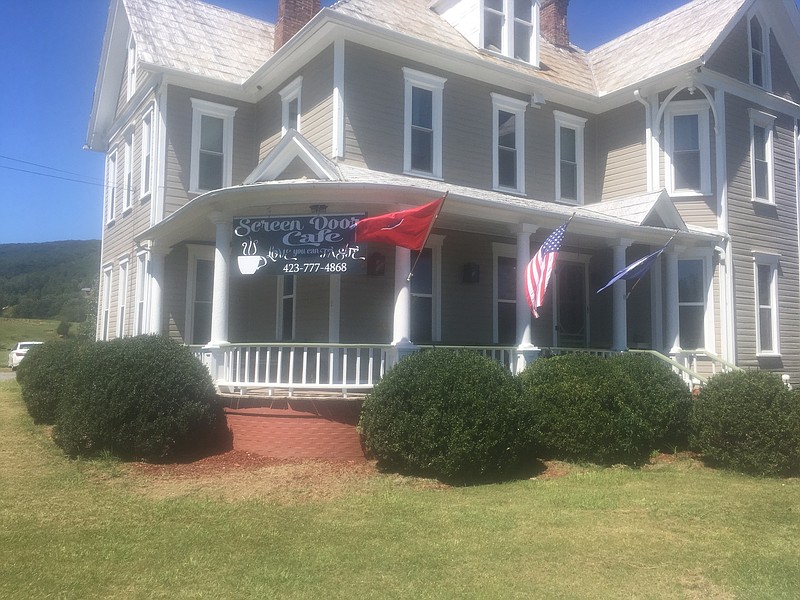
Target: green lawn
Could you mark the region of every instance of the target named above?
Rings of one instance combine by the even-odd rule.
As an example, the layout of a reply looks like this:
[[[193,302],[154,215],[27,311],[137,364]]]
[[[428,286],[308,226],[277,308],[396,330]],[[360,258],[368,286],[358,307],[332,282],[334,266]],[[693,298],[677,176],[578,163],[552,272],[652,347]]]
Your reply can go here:
[[[21,403],[16,382],[0,383],[0,598],[587,598],[729,598],[756,599],[797,598],[800,590],[800,480],[755,479],[711,470],[686,457],[640,470],[563,465],[564,476],[465,488],[449,488],[429,481],[366,473],[357,478],[325,465],[276,465],[214,476],[171,477],[109,462],[70,461],[62,457],[41,427],[32,425]],[[310,469],[321,474],[315,479],[299,477]]]
[[[59,338],[56,332],[59,322],[54,320],[26,319],[17,319],[0,317],[0,367],[6,367],[8,351],[19,341],[45,341],[54,340]]]

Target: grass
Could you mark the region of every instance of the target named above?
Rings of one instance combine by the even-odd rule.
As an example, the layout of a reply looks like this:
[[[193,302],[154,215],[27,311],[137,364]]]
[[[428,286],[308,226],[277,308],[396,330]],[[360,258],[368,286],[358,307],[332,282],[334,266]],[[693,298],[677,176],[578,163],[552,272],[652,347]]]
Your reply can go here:
[[[60,339],[56,331],[59,324],[58,320],[26,319],[20,319],[0,317],[0,371],[6,371],[8,351],[19,341],[47,341]]]
[[[640,470],[560,464],[562,476],[456,489],[423,480],[371,472],[349,477],[346,469],[331,470],[326,464],[277,465],[201,478],[157,474],[107,459],[95,462],[66,460],[50,442],[46,430],[31,423],[21,402],[16,382],[0,382],[0,598],[603,598],[797,598],[800,581],[800,480],[757,479],[708,469],[686,456]],[[309,468],[320,473],[308,478]]]

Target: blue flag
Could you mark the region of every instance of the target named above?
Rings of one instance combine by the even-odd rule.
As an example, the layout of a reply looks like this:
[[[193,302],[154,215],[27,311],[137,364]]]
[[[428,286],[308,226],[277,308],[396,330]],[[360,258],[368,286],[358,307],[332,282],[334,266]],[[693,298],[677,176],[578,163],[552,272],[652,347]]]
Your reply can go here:
[[[597,290],[598,293],[611,286],[617,281],[621,280],[639,279],[646,274],[652,264],[667,247],[666,245],[652,253],[635,261],[618,272],[610,279],[606,285]]]

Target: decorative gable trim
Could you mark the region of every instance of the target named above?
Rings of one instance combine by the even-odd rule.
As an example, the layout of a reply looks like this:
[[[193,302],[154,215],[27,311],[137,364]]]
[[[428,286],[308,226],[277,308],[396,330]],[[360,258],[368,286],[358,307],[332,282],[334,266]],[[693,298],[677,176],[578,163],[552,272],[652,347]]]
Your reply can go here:
[[[342,177],[336,165],[299,133],[290,129],[275,147],[266,156],[242,183],[246,185],[267,181],[276,180],[291,164],[295,159],[299,159],[321,180],[341,181]]]

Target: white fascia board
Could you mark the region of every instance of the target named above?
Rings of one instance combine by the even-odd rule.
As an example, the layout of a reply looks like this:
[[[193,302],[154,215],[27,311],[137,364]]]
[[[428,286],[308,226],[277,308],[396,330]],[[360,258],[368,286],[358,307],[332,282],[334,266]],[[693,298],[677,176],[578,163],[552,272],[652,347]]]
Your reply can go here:
[[[767,109],[791,116],[800,119],[800,104],[791,101],[762,89],[710,70],[702,69],[696,81],[759,105]]]

